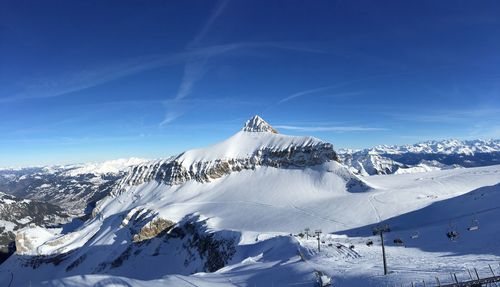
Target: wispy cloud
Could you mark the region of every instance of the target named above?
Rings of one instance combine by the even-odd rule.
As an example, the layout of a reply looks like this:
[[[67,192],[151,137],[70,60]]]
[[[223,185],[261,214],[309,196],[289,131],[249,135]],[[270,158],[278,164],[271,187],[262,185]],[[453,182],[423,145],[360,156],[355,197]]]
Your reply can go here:
[[[221,53],[224,53],[226,49],[220,49],[221,47],[214,53],[209,53],[201,54],[186,61],[184,68],[183,76],[173,103],[167,105],[167,109],[163,120],[160,124],[160,127],[166,126],[179,117],[185,112],[178,108],[182,102],[179,102],[189,96],[193,91],[195,84],[202,79],[207,70],[206,64],[209,58]],[[221,15],[228,3],[228,0],[224,0],[219,2],[199,32],[195,36],[192,41],[189,42],[186,47],[187,50],[197,50],[200,43],[210,30],[220,15]]]
[[[53,76],[50,78],[44,78],[32,81],[28,81],[20,91],[13,93],[0,92],[0,94],[9,94],[0,98],[0,103],[5,103],[23,100],[57,97],[97,86],[118,79],[145,71],[164,66],[176,64],[180,63],[190,56],[191,53],[184,53],[186,52],[168,55],[155,55],[123,60],[118,63],[114,63],[99,67],[95,67],[77,72],[66,72],[65,75],[57,76]]]
[[[177,100],[181,100],[185,98],[190,95],[193,89],[195,82],[202,78],[205,73],[206,69],[205,65],[206,65],[207,58],[198,60],[192,61],[186,64],[184,68],[184,76],[175,99]]]
[[[191,48],[198,46],[203,39],[210,30],[213,25],[217,19],[222,13],[226,7],[229,1],[228,0],[224,0],[219,2],[208,19],[205,24],[199,32],[187,46],[188,49]]]
[[[161,126],[165,126],[171,123],[184,114],[185,110],[178,107],[173,106],[169,106],[167,109],[166,113],[163,120],[160,124],[160,128]]]
[[[160,124],[160,127],[166,126],[184,114],[187,109],[182,106],[183,101],[194,92],[195,85],[201,80],[209,70],[208,62],[211,58],[237,50],[243,49],[270,48],[305,52],[316,53],[322,53],[322,50],[312,48],[296,43],[264,42],[251,42],[233,43],[205,48],[200,48],[202,42],[218,19],[223,13],[230,1],[224,0],[218,3],[201,29],[195,36],[186,46],[186,51],[195,53],[191,57],[186,60],[183,73],[183,76],[173,102],[166,103],[166,111],[164,119]],[[198,54],[197,51],[204,51]]]
[[[385,131],[385,128],[368,127],[356,126],[313,126],[315,127],[307,126],[301,126],[281,125],[273,126],[278,129],[291,130],[309,132],[360,132],[381,131]]]
[[[277,104],[281,104],[297,98],[313,94],[317,94],[323,92],[347,86],[360,82],[368,80],[382,78],[400,76],[405,74],[398,73],[400,74],[388,74],[369,76],[342,82],[332,85],[300,91],[285,97],[280,100]],[[338,96],[344,96],[357,95],[363,92],[358,91],[354,92],[342,93],[336,95]]]
[[[332,89],[338,87],[336,86],[324,86],[326,87],[321,87],[307,90],[298,92],[286,97],[282,99],[278,102],[279,104],[284,103],[296,98],[312,94],[316,93],[321,92]]]
[[[0,87],[0,104],[10,103],[27,100],[50,98],[63,96],[101,85],[119,79],[153,69],[163,67],[185,63],[187,60],[191,64],[186,64],[185,73],[185,80],[181,83],[177,97],[182,99],[190,94],[196,81],[200,79],[204,74],[206,70],[206,66],[199,61],[204,62],[206,59],[244,49],[270,48],[285,49],[297,51],[320,51],[318,50],[310,50],[300,45],[291,43],[257,42],[242,42],[240,43],[233,43],[203,47],[177,53],[152,55],[126,59],[119,62],[111,63],[96,67],[88,67],[79,71],[66,71],[61,75],[54,75],[49,77],[34,79],[25,79],[22,84],[22,87]]]

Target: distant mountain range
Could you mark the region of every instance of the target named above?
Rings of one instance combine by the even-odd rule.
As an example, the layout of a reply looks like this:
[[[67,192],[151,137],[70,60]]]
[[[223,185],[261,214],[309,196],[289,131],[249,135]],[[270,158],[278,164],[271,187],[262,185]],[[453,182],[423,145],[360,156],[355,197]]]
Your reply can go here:
[[[338,151],[341,161],[351,169],[355,173],[361,175],[370,175],[399,173],[422,172],[439,169],[445,169],[465,167],[475,167],[500,164],[500,140],[444,140],[442,141],[430,141],[419,143],[412,145],[390,146],[378,146],[370,149],[356,150],[344,149]]]
[[[33,167],[10,169],[0,169],[0,191],[21,198],[47,202],[60,206],[69,212],[74,216],[81,216],[93,208],[93,204],[98,200],[107,195],[116,181],[123,177],[130,167],[144,162],[147,160],[135,158],[114,160],[99,163],[94,163],[40,167]]]
[[[298,137],[282,135],[260,117],[256,116],[246,122],[242,130],[226,140],[207,148],[187,151],[179,155],[165,159],[151,161],[137,158],[124,159],[95,163],[42,167],[12,168],[0,169],[0,249],[5,254],[10,254],[16,231],[31,224],[47,226],[66,222],[73,218],[81,218],[81,223],[102,211],[102,206],[98,206],[98,202],[110,195],[116,196],[133,186],[137,186],[150,182],[155,182],[171,186],[179,186],[189,182],[208,183],[235,173],[266,167],[275,168],[286,171],[325,168],[336,175],[337,181],[345,185],[346,191],[357,192],[369,189],[361,176],[412,173],[500,164],[500,140],[471,140],[467,141],[451,140],[422,142],[414,145],[392,146],[382,146],[361,150],[334,150],[333,145],[312,137]]]
[[[326,232],[343,231],[368,225],[424,207],[432,202],[498,183],[498,167],[479,168],[468,173],[465,167],[499,164],[499,141],[434,141],[408,146],[385,146],[362,150],[335,150],[332,144],[313,137],[282,135],[260,117],[256,116],[246,122],[242,129],[226,140],[205,148],[189,150],[178,155],[159,160],[129,159],[87,164],[0,170],[0,248],[5,259],[16,248],[16,254],[0,266],[0,284],[8,284],[11,271],[18,286],[30,285],[28,279],[36,277],[37,283],[74,276],[113,276],[149,280],[168,277],[172,286],[182,286],[192,279],[191,274],[202,272],[222,276],[243,266],[251,276],[260,277],[263,268],[274,268],[278,261],[283,266],[296,266],[283,272],[285,281],[297,270],[307,270],[309,275],[316,271],[306,260],[318,258],[314,250],[316,242],[289,235],[306,227],[314,229],[324,228]],[[323,246],[332,253],[326,258],[359,258],[357,251],[336,243],[340,237],[333,237]],[[433,175],[373,176],[368,175],[414,173],[447,169],[439,172],[443,177],[436,181]],[[478,192],[469,200],[493,206],[495,202],[484,199],[484,192]],[[447,221],[447,214],[439,210],[432,213],[441,221]],[[266,285],[263,277],[254,284]],[[76,282],[75,286],[93,284]]]

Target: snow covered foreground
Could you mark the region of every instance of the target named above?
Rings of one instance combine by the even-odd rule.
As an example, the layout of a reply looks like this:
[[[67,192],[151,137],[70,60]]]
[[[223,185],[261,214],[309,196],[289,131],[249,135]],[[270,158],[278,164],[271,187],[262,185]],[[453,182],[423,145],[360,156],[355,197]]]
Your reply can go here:
[[[450,271],[465,277],[465,267],[478,267],[481,273],[488,263],[496,267],[500,258],[500,165],[476,168],[433,171],[425,173],[376,176],[359,179],[334,160],[326,157],[317,165],[316,156],[329,148],[316,139],[302,140],[295,138],[287,146],[285,136],[275,134],[258,121],[259,131],[247,129],[237,134],[237,141],[223,148],[231,153],[222,153],[219,145],[215,145],[216,157],[210,148],[187,153],[161,163],[156,162],[139,167],[117,187],[115,192],[98,203],[93,218],[73,232],[55,235],[36,228],[24,229],[19,235],[18,252],[0,266],[0,286],[33,286],[316,286],[320,274],[333,279],[334,286],[382,286],[434,280],[435,275],[441,277],[441,283],[450,282]],[[373,225],[380,222],[390,225],[392,232],[385,234],[390,275],[383,276],[380,243],[371,233]],[[321,229],[321,251],[317,252],[317,239],[297,236],[307,227],[312,230]],[[450,242],[445,233],[451,229],[461,232],[456,240]],[[466,231],[474,218],[479,224],[479,231]],[[393,244],[395,238],[401,239],[406,247]],[[247,138],[254,138],[256,146],[249,145]],[[235,152],[240,145],[245,145],[244,152]],[[288,160],[275,159],[279,154]],[[311,149],[311,144],[322,149]],[[373,246],[365,245],[372,239]]]

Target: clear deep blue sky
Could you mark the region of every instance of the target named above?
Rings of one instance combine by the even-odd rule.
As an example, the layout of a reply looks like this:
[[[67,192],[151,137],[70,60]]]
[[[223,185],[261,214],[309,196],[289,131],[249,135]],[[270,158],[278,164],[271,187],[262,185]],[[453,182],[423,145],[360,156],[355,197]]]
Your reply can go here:
[[[0,1],[0,166],[38,165],[102,160],[134,156],[151,158],[164,157],[190,148],[204,146],[222,140],[240,129],[246,119],[257,113],[285,134],[312,135],[331,142],[337,147],[361,148],[381,144],[400,144],[432,139],[457,138],[499,138],[500,131],[500,1],[144,1],[8,1]]]

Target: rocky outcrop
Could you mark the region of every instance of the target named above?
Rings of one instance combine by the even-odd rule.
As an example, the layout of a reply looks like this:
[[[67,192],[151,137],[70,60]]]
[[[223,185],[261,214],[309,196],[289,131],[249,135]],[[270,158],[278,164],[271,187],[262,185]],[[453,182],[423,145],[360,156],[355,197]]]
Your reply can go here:
[[[141,228],[139,232],[133,236],[133,242],[140,242],[151,239],[158,236],[163,233],[168,231],[171,227],[175,225],[176,224],[172,221],[165,219],[161,218],[157,218],[152,220],[147,224]]]
[[[266,166],[278,168],[300,168],[318,165],[331,160],[339,161],[337,155],[333,149],[332,145],[327,143],[304,146],[291,146],[284,150],[276,150],[269,148],[264,148],[256,150],[252,156],[246,158],[226,159],[219,159],[212,161],[205,161],[195,162],[188,167],[184,166],[180,160],[182,154],[175,158],[163,161],[158,161],[134,167],[130,173],[120,182],[120,185],[138,185],[152,180],[169,185],[178,185],[190,180],[195,180],[199,182],[208,182],[234,172],[251,169],[255,169],[259,166]]]
[[[16,246],[16,250],[18,254],[22,254],[30,252],[34,247],[34,246],[31,241],[26,235],[25,233],[17,233],[15,237]]]
[[[158,215],[155,211],[145,208],[138,207],[129,211],[122,221],[120,227],[123,228],[128,228],[131,233],[132,241],[136,243],[151,239],[157,237],[161,234],[166,232],[172,228],[175,224],[175,222],[158,216]]]

